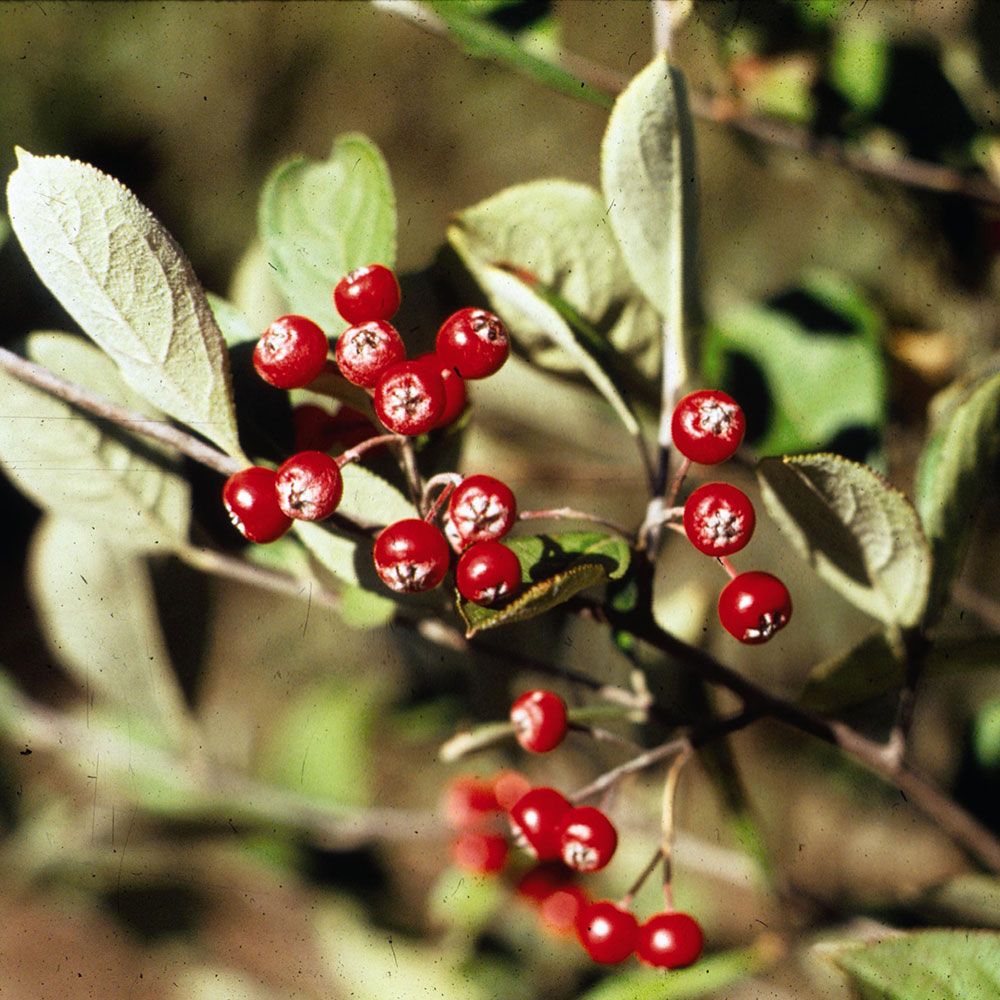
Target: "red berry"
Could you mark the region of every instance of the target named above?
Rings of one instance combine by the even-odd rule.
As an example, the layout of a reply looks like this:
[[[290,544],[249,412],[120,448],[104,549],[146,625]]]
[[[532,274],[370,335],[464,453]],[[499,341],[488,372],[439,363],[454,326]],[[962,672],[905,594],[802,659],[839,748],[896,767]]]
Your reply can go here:
[[[314,521],[329,517],[335,510],[341,499],[343,491],[343,481],[338,462],[323,451],[310,450],[297,453],[284,462],[277,471],[276,485],[279,507],[290,518]]]
[[[495,874],[503,869],[508,855],[508,843],[501,835],[469,831],[459,835],[452,843],[452,857],[457,866],[474,874],[488,875]]]
[[[467,402],[467,393],[464,379],[451,367],[445,363],[434,352],[418,356],[415,360],[429,364],[440,376],[445,388],[445,406],[435,425],[435,429],[448,426],[456,420],[464,410]]]
[[[749,542],[755,527],[755,510],[748,496],[739,489],[726,483],[709,483],[700,487],[693,492],[685,504],[683,517],[685,530],[690,541],[699,551],[714,557],[727,556],[740,550]]]
[[[745,431],[745,417],[739,404],[727,394],[716,390],[701,390],[688,394],[677,404],[672,417],[672,434],[674,443],[680,452],[691,461],[703,464],[715,464],[730,458],[741,444]]]
[[[272,542],[284,534],[292,523],[279,506],[276,488],[276,472],[270,469],[253,466],[242,470],[229,477],[223,488],[222,497],[231,521],[244,537],[253,542],[262,543]]]
[[[523,774],[513,770],[503,770],[496,775],[493,780],[493,789],[500,808],[509,812],[519,799],[530,790],[531,784]]]
[[[381,580],[390,588],[400,593],[412,593],[430,590],[440,584],[448,570],[450,554],[447,543],[438,528],[414,517],[397,522],[383,529],[375,543],[373,555],[375,568]]]
[[[379,264],[371,264],[353,270],[338,282],[334,290],[334,301],[337,311],[348,323],[355,324],[376,320],[390,320],[398,309],[401,301],[400,287],[393,270]]]
[[[404,361],[392,366],[382,373],[375,387],[374,404],[377,416],[390,431],[405,435],[416,435],[432,430],[444,409],[446,397],[443,380],[429,365],[416,361]]]
[[[635,951],[638,934],[638,925],[635,917],[628,911],[622,909],[609,901],[604,900],[591,903],[582,910],[578,918],[577,927],[579,939],[590,956],[594,961],[605,964],[615,964],[623,961]]]
[[[568,867],[581,872],[596,871],[606,866],[614,855],[617,845],[617,833],[614,826],[604,813],[598,809],[584,806],[572,809],[563,816],[559,831],[561,858]]]
[[[534,904],[541,904],[554,893],[567,887],[572,883],[573,873],[559,862],[544,862],[534,866],[519,881],[516,888],[517,895]]]
[[[501,481],[490,476],[478,474],[464,479],[452,493],[444,519],[445,533],[455,550],[460,551],[475,542],[500,539],[510,531],[517,518],[516,500],[510,488]]]
[[[570,934],[576,929],[582,912],[589,904],[590,900],[585,890],[578,886],[568,885],[549,894],[540,904],[539,910],[541,919],[546,928],[557,934]]]
[[[492,783],[466,775],[454,779],[447,788],[444,803],[444,811],[447,822],[452,827],[459,830],[479,829],[490,825],[493,817],[500,808]]]
[[[519,589],[521,582],[521,564],[515,553],[502,543],[494,541],[482,541],[470,546],[460,557],[455,573],[456,588],[463,598],[473,603],[486,606],[493,605],[512,596]]]
[[[338,439],[337,425],[334,415],[322,407],[312,404],[302,404],[293,408],[292,413],[295,447],[297,451],[313,450],[326,452],[332,448]]]
[[[516,739],[526,751],[541,753],[551,751],[561,743],[567,733],[567,709],[564,700],[552,691],[534,690],[523,694],[515,700],[510,711],[510,719],[514,726]]]
[[[661,968],[674,969],[691,965],[700,957],[703,946],[703,932],[697,921],[687,914],[680,912],[655,914],[640,927],[636,951],[638,958],[648,965]]]
[[[720,595],[718,605],[718,614],[723,627],[739,641],[749,644],[759,644],[765,642],[788,623],[792,613],[792,604],[788,590],[778,578],[766,572],[753,571],[740,574],[729,582]]]
[[[557,791],[548,787],[535,787],[520,798],[510,811],[510,826],[517,842],[541,861],[554,860],[560,856],[559,826],[561,819],[571,808],[570,803]]]
[[[366,388],[374,388],[381,374],[389,367],[404,360],[406,356],[405,346],[397,330],[388,322],[381,320],[371,320],[362,324],[349,327],[342,333],[336,343],[335,354],[337,364],[343,376],[351,383]]]
[[[465,379],[479,379],[492,375],[503,365],[509,354],[510,347],[507,332],[501,320],[493,313],[477,308],[465,308],[451,315],[440,328],[436,338],[436,353]]]
[[[277,319],[269,325],[254,348],[253,357],[254,366],[260,377],[271,385],[281,389],[301,388],[313,381],[322,371],[326,362],[329,346],[326,336],[319,326],[307,318],[296,315],[286,315]]]

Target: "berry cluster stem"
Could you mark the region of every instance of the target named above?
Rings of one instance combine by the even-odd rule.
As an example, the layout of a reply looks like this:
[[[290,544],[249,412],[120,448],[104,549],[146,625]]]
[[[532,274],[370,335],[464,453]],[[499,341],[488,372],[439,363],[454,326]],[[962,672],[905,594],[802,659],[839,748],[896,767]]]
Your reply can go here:
[[[385,434],[366,439],[335,458],[340,468],[357,461],[367,452],[376,448],[391,444],[402,445],[406,439],[396,434]]]

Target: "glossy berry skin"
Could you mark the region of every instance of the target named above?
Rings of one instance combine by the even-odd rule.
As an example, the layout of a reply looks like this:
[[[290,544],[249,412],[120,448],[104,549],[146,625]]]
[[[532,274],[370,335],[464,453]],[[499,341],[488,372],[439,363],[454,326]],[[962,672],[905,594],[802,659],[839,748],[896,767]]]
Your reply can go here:
[[[341,373],[349,382],[367,389],[373,389],[383,372],[391,366],[405,360],[406,352],[402,339],[394,326],[384,320],[371,320],[361,324],[349,327],[340,335],[335,348],[335,358]]]
[[[516,888],[517,895],[533,904],[540,905],[552,894],[571,885],[575,874],[559,862],[542,862],[531,868],[519,881]]]
[[[495,794],[494,785],[490,782],[466,775],[454,779],[447,788],[444,801],[445,819],[452,828],[459,830],[475,830],[490,826],[496,813],[500,810],[500,805]]]
[[[553,692],[545,690],[532,690],[523,694],[514,701],[510,711],[510,716],[518,743],[526,750],[537,753],[545,753],[554,749],[564,740],[568,725],[566,705],[562,698]]]
[[[703,464],[715,464],[730,458],[742,442],[746,427],[745,416],[739,404],[726,393],[716,390],[699,390],[686,396],[677,404],[672,417],[672,438],[677,449],[692,462]]]
[[[559,827],[560,852],[563,863],[576,871],[589,872],[598,870],[606,866],[614,855],[617,845],[617,833],[614,826],[604,813],[593,807],[585,806],[571,809],[563,817]]]
[[[700,957],[704,941],[702,929],[696,920],[681,911],[655,914],[639,928],[636,950],[637,957],[646,964],[657,968],[676,969],[691,965]]]
[[[422,520],[414,518],[401,520],[383,529],[375,543],[373,555],[375,568],[380,578],[390,589],[402,593],[414,593],[430,590],[440,584],[448,570],[450,555],[447,543],[438,528]]]
[[[325,519],[335,511],[341,499],[343,491],[343,481],[339,466],[336,460],[324,452],[310,450],[297,453],[284,462],[277,471],[275,485],[281,510],[289,518],[313,521]]]
[[[350,324],[364,323],[373,320],[390,320],[398,309],[401,299],[400,287],[393,270],[379,264],[369,264],[352,271],[339,281],[334,289],[334,304],[340,316]]]
[[[232,523],[245,538],[256,543],[269,543],[280,537],[288,530],[292,523],[279,506],[276,488],[276,474],[274,470],[254,466],[241,470],[228,478],[223,488],[222,498]]]
[[[639,931],[636,919],[629,911],[620,908],[611,902],[605,900],[591,903],[582,910],[577,919],[577,933],[582,945],[594,961],[604,964],[615,964],[623,961],[634,953]]]
[[[326,336],[319,326],[307,318],[296,315],[286,315],[277,319],[269,325],[254,348],[253,363],[256,371],[264,381],[279,389],[304,388],[315,379],[325,367],[329,346]]]
[[[436,353],[464,379],[478,379],[488,377],[500,369],[509,356],[510,346],[507,331],[499,317],[486,310],[475,308],[465,308],[455,313],[447,319],[438,331],[435,346]]]
[[[483,541],[470,546],[460,557],[455,573],[456,588],[463,598],[473,603],[485,606],[492,606],[513,596],[521,586],[521,565],[515,553],[502,543],[494,541]]]
[[[439,429],[451,425],[463,412],[467,403],[467,392],[464,379],[451,367],[444,362],[434,352],[418,356],[415,360],[429,365],[441,377],[445,390],[445,403],[444,408],[433,429]]]
[[[454,549],[459,552],[475,542],[500,539],[510,531],[517,518],[517,505],[514,495],[508,486],[494,477],[478,474],[466,478],[458,485],[451,495],[444,520],[445,534]]]
[[[683,524],[689,540],[701,552],[714,557],[727,556],[740,550],[749,542],[755,527],[755,510],[748,496],[739,489],[726,483],[708,483],[695,490],[688,499],[684,507]]]
[[[496,799],[500,809],[509,812],[519,799],[531,789],[531,784],[527,778],[519,772],[506,768],[493,777],[492,786]]]
[[[508,844],[505,838],[499,835],[474,831],[468,831],[459,835],[452,843],[452,857],[458,867],[473,874],[484,875],[493,875],[499,873],[505,865],[509,851]]]
[[[417,361],[404,361],[388,368],[380,377],[375,387],[374,404],[378,418],[389,430],[399,434],[411,436],[425,433],[433,429],[445,406],[446,395],[443,380],[430,366]]]
[[[721,623],[728,632],[740,641],[747,644],[759,644],[765,642],[788,623],[792,613],[792,604],[788,590],[778,578],[766,572],[752,571],[737,575],[721,592],[718,604],[718,612]]]
[[[559,826],[563,816],[572,808],[567,799],[554,789],[547,787],[535,787],[522,796],[510,811],[509,815],[511,828],[516,840],[540,861],[554,860],[560,856]]]

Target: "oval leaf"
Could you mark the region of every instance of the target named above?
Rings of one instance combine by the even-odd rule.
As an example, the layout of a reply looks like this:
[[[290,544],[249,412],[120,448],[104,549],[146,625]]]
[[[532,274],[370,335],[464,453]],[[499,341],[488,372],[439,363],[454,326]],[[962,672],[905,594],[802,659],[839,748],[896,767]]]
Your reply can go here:
[[[8,182],[9,209],[13,228],[37,274],[84,331],[117,363],[126,382],[155,406],[206,436],[232,455],[241,455],[233,406],[226,348],[206,298],[187,258],[161,224],[122,184],[91,166],[61,157],[37,157],[18,149],[18,166]]]
[[[544,535],[507,538],[503,542],[516,553],[521,563],[523,589],[515,599],[498,609],[486,608],[456,597],[459,612],[466,626],[467,637],[488,629],[535,617],[568,600],[584,589],[622,577],[628,568],[631,553],[627,544],[621,539],[595,532],[578,532],[551,536]]]
[[[762,460],[757,467],[765,505],[793,546],[828,583],[864,611],[888,623],[903,626],[915,626],[923,616],[930,580],[931,556],[917,516],[909,501],[870,468],[829,453]]]
[[[921,457],[916,478],[915,503],[934,554],[935,564],[931,613],[936,613],[945,602],[953,580],[962,563],[979,501],[985,488],[992,482],[992,473],[1000,456],[1000,358],[996,358],[985,368],[967,380],[961,380],[938,395],[932,403],[932,426]]]
[[[635,77],[618,98],[610,117],[601,148],[601,181],[607,211],[627,265],[641,291],[662,316],[672,356],[662,359],[674,385],[684,384],[688,371],[688,352],[684,330],[684,316],[694,276],[692,263],[696,254],[694,143],[685,80],[662,53]]]
[[[347,326],[333,308],[332,290],[341,277],[356,267],[375,262],[394,267],[396,251],[396,205],[387,165],[378,149],[362,135],[348,134],[338,137],[329,158],[319,163],[301,157],[279,166],[267,180],[260,196],[259,227],[268,259],[278,283],[292,309],[309,316],[333,333]]]
[[[835,965],[846,973],[860,1000],[992,1000],[1000,995],[1000,934],[984,931],[934,931],[910,933],[871,944],[843,946],[830,955]]]
[[[44,519],[33,538],[29,558],[29,583],[33,601],[48,642],[61,664],[76,678],[88,697],[125,707],[129,716],[144,717],[155,723],[161,733],[179,742],[190,721],[163,638],[148,570],[142,559],[78,522],[52,517]]]
[[[0,390],[4,409],[0,427],[0,464],[10,479],[40,507],[70,518],[97,532],[112,534],[130,547],[140,549],[169,548],[186,540],[190,513],[189,490],[172,459],[158,446],[135,438],[10,375],[0,371]],[[24,344],[25,355],[49,369],[127,407],[158,417],[151,408],[123,385],[112,361],[103,353],[78,337],[56,333],[33,333]]]

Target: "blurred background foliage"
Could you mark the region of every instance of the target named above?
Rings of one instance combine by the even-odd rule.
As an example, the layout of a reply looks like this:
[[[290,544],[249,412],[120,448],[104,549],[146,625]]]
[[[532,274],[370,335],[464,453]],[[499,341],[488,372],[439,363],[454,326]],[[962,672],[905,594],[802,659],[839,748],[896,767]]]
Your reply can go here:
[[[1000,927],[1000,893],[895,794],[813,743],[764,725],[731,741],[777,881],[764,878],[754,860],[754,836],[735,833],[705,768],[689,768],[679,804],[678,899],[705,923],[712,953],[696,978],[602,977],[571,944],[544,933],[507,886],[452,872],[434,811],[454,767],[437,762],[437,746],[459,725],[500,717],[527,676],[512,676],[501,654],[471,661],[399,628],[354,630],[327,608],[203,576],[171,559],[141,563],[115,549],[115,524],[99,544],[64,537],[5,481],[0,659],[10,679],[0,694],[0,993],[20,997],[558,997],[593,996],[845,997],[844,982],[808,949],[784,954],[768,930],[824,926],[838,933],[943,922]],[[208,290],[227,293],[256,231],[257,192],[274,163],[298,152],[324,158],[336,134],[357,129],[386,155],[399,204],[399,267],[431,277],[447,303],[473,288],[442,248],[453,215],[511,185],[553,176],[595,184],[606,110],[541,87],[367,3],[69,3],[43,0],[0,7],[0,173],[14,169],[13,145],[89,161],[127,184],[179,240]],[[802,152],[770,148],[719,124],[698,123],[703,371],[741,399],[750,417],[749,443],[762,454],[826,448],[871,463],[908,491],[932,394],[998,348],[1000,217],[995,206],[864,176]],[[812,139],[890,159],[906,154],[999,180],[1000,6],[990,0],[931,3],[724,0],[695,3],[677,38],[677,60],[694,88],[806,130]],[[525,507],[572,506],[636,524],[645,507],[643,475],[609,410],[584,388],[516,360],[478,390],[460,467],[506,478]],[[739,650],[706,628],[718,576],[684,545],[671,546],[660,567],[659,618],[792,697],[806,687],[810,666],[847,651],[875,626],[810,574],[764,522],[753,545],[795,593],[797,623],[765,650]],[[982,819],[1000,831],[1000,685],[984,656],[929,676],[921,692],[915,756]],[[560,45],[626,78],[647,62],[651,24],[643,2],[492,2],[461,5],[543,54]],[[512,627],[503,641],[592,676],[624,683],[631,667],[595,624],[555,616]],[[993,490],[983,505],[958,604],[942,628],[956,639],[978,635],[997,622],[998,504]],[[71,326],[10,238],[0,248],[1,338]],[[657,837],[657,775],[625,787],[615,812],[627,834],[602,890],[620,896]],[[505,747],[474,758],[477,773],[514,765],[557,787],[578,786],[619,758],[581,739],[551,759],[527,763]],[[206,532],[225,540],[209,476],[194,476],[195,514]],[[852,708],[851,721],[879,733],[891,717],[891,698]],[[140,651],[148,659],[150,694],[129,689],[117,667]],[[660,697],[690,704],[684,682],[662,668],[649,678]],[[362,806],[375,842],[342,809]],[[180,726],[160,727],[156,712],[183,716]],[[733,480],[755,495],[749,472],[734,470]]]

